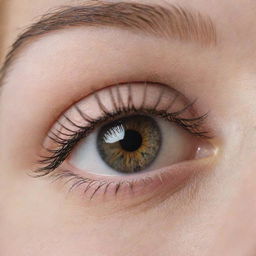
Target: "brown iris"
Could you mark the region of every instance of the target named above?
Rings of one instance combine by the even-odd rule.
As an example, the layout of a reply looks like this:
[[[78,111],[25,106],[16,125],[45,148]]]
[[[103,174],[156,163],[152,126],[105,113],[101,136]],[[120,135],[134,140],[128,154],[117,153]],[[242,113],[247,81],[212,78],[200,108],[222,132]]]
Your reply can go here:
[[[154,119],[148,116],[140,115],[133,115],[112,122],[102,127],[99,132],[97,140],[97,145],[100,156],[111,168],[120,172],[127,173],[131,173],[140,171],[146,168],[154,161],[158,154],[161,144],[161,133],[159,127]]]

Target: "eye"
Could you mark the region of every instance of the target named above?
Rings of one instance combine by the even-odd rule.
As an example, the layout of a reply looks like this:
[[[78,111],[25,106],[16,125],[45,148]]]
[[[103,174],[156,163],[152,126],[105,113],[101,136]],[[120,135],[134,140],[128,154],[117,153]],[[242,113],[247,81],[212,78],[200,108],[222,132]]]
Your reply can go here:
[[[72,106],[63,114],[51,129],[44,143],[43,156],[39,161],[40,166],[35,172],[40,176],[50,175],[57,179],[67,179],[66,183],[71,183],[71,189],[82,187],[85,194],[89,193],[91,199],[97,194],[105,195],[109,193],[115,194],[126,194],[130,191],[138,193],[143,193],[154,190],[163,183],[167,175],[171,177],[179,169],[180,174],[171,181],[177,185],[175,181],[189,172],[190,166],[183,170],[174,166],[184,162],[198,158],[207,157],[214,152],[213,147],[208,140],[210,138],[204,124],[207,115],[198,115],[193,102],[189,101],[185,96],[173,89],[164,85],[146,82],[111,86],[91,94]]]
[[[75,168],[96,174],[107,175],[124,175],[143,172],[161,168],[185,160],[192,159],[195,155],[199,142],[190,134],[180,127],[175,124],[162,119],[144,115],[131,115],[108,123],[99,128],[85,139],[82,140],[71,155],[69,161]]]

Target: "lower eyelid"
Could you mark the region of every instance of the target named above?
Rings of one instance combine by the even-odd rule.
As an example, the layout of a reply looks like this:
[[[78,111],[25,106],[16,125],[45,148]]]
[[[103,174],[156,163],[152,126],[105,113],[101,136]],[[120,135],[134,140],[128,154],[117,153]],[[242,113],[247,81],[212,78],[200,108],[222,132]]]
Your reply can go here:
[[[92,175],[88,173],[82,173],[67,162],[51,177],[56,181],[65,184],[66,189],[70,192],[74,192],[80,194],[81,198],[86,201],[90,201],[92,200],[98,202],[111,201],[126,202],[143,201],[156,198],[158,195],[165,196],[170,196],[178,191],[188,184],[191,179],[192,178],[200,174],[201,171],[209,168],[209,165],[212,161],[211,157],[203,159],[193,160],[180,163],[164,168],[149,172],[121,177],[102,176],[100,175]]]

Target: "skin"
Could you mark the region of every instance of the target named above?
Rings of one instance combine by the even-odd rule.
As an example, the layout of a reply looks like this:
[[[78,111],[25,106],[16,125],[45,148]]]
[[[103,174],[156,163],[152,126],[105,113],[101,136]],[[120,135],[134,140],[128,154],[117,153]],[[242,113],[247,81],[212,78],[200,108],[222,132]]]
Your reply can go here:
[[[182,256],[215,255],[256,256],[256,204],[255,199],[256,185],[255,160],[256,136],[255,100],[256,34],[255,2],[250,0],[205,1],[201,0],[180,0],[179,5],[195,9],[210,16],[216,25],[219,39],[218,46],[211,48],[202,48],[194,43],[172,42],[116,29],[105,28],[93,29],[81,27],[50,34],[33,43],[30,47],[23,49],[22,54],[13,67],[3,88],[0,98],[0,243],[0,254],[4,256],[51,255],[73,255],[110,256],[127,255]],[[96,202],[87,203],[76,193],[67,194],[65,188],[59,184],[51,184],[48,178],[33,179],[26,172],[32,168],[41,143],[58,116],[75,102],[88,94],[90,89],[108,85],[120,80],[143,80],[151,78],[153,73],[162,82],[177,81],[176,89],[186,93],[189,98],[198,98],[197,106],[201,112],[211,111],[206,123],[215,134],[214,143],[218,151],[210,163],[198,173],[196,178],[176,193],[169,193],[168,189],[151,200],[135,199],[117,203],[113,201],[100,204]],[[37,17],[50,8],[71,3],[63,0],[9,0],[5,5],[4,33],[1,39],[3,56],[21,28],[28,25]],[[171,3],[178,2],[167,0]]]

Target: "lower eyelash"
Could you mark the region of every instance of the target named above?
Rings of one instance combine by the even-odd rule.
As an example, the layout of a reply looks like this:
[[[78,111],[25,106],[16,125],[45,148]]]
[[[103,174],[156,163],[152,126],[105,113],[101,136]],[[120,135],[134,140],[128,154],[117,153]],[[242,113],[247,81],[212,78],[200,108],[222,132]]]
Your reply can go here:
[[[86,194],[92,186],[94,184],[96,185],[91,194],[89,198],[91,200],[92,200],[99,190],[99,189],[103,187],[104,192],[103,193],[104,196],[106,194],[108,189],[111,184],[115,185],[115,195],[117,195],[119,189],[122,184],[121,182],[114,183],[112,182],[100,181],[87,178],[84,178],[67,170],[62,170],[59,173],[52,175],[53,181],[55,182],[63,180],[63,179],[66,180],[64,184],[73,183],[70,186],[68,191],[69,193],[76,188],[81,186],[82,185],[86,185],[85,189],[83,190],[83,194],[86,195]],[[131,191],[133,186],[131,184]],[[129,183],[132,184],[132,182]]]
[[[111,186],[111,191],[113,192],[114,196],[117,196],[120,191],[122,191],[123,186],[124,186],[129,189],[130,193],[134,193],[134,187],[136,186],[137,180],[123,181],[116,182],[110,181],[105,181],[87,178],[85,178],[72,172],[68,170],[60,170],[60,171],[50,176],[53,178],[53,182],[64,181],[65,185],[69,184],[69,186],[68,193],[69,193],[79,187],[84,186],[83,190],[82,188],[82,193],[84,196],[88,196],[89,200],[91,200],[99,193],[100,195],[100,189],[102,189],[101,193],[103,196],[107,194]],[[144,177],[139,181],[144,183],[144,185],[148,185],[153,182],[154,178],[150,177]],[[163,179],[160,174],[154,176],[156,178],[161,182],[159,183],[163,183]],[[91,192],[90,188],[92,188]]]
[[[145,106],[148,84],[145,84],[144,95],[140,108],[136,108],[133,100],[131,86],[129,83],[128,88],[129,93],[127,97],[127,104],[126,106],[117,85],[117,100],[114,99],[112,88],[109,88],[109,94],[113,104],[114,110],[112,111],[107,110],[97,93],[94,94],[96,100],[102,112],[104,114],[96,119],[92,118],[81,110],[77,104],[75,108],[79,115],[90,125],[82,126],[73,121],[68,117],[64,115],[64,117],[69,124],[74,128],[72,129],[67,127],[60,122],[59,123],[61,128],[65,130],[64,132],[59,129],[54,132],[52,130],[48,136],[57,146],[56,150],[47,148],[46,149],[50,156],[44,156],[39,160],[39,164],[44,166],[34,171],[37,176],[44,176],[49,174],[62,164],[63,161],[68,157],[72,150],[80,140],[87,137],[96,127],[112,120],[114,120],[124,115],[139,114],[150,115],[162,118],[170,122],[174,122],[175,123],[195,136],[206,138],[210,138],[211,137],[208,132],[201,129],[202,125],[208,114],[205,114],[197,117],[189,118],[181,118],[182,114],[193,109],[194,101],[189,103],[184,107],[178,111],[168,113],[168,111],[172,106],[178,97],[178,92],[173,100],[165,110],[156,110],[166,89],[163,85],[158,97],[154,106],[150,108]],[[64,139],[59,135],[64,135],[65,139]]]

